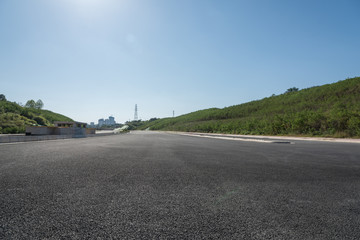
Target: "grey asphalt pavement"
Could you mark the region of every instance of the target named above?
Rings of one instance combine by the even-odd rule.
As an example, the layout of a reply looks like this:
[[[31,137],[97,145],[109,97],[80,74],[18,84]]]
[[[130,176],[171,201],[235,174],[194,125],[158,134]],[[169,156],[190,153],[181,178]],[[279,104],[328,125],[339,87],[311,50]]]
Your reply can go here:
[[[0,144],[0,239],[360,239],[360,144],[344,143],[297,141],[292,144],[282,144],[225,140],[152,132],[135,132],[127,134],[90,138],[7,144]]]

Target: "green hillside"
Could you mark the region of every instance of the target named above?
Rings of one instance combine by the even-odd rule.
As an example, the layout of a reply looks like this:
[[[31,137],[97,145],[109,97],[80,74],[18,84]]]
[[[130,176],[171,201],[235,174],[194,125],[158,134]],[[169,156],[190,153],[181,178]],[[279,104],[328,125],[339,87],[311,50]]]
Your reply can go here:
[[[3,97],[0,101],[0,133],[25,133],[25,125],[35,125],[52,126],[54,121],[72,121],[72,119],[63,115],[46,110],[38,109],[30,107],[23,107],[16,103],[5,100]]]
[[[295,88],[290,89],[285,93],[280,95],[268,97],[263,99],[221,109],[214,108],[199,111],[173,118],[162,119],[146,123],[141,129],[184,131],[200,132],[221,133],[248,134],[273,135],[296,135],[344,137],[360,137],[360,76],[335,83],[321,86],[304,89],[299,91]]]

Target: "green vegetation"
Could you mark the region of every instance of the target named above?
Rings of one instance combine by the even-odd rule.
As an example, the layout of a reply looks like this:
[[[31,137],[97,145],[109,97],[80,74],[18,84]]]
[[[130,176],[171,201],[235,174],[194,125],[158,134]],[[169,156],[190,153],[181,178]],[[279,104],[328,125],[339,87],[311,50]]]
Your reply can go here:
[[[301,90],[294,87],[289,89],[283,94],[266,98],[260,100],[220,109],[214,108],[199,111],[173,118],[160,119],[143,124],[139,129],[182,131],[220,133],[248,134],[271,135],[292,135],[315,136],[350,137],[360,137],[360,76],[335,83]]]
[[[130,130],[143,129],[147,129],[143,127],[146,125],[147,126],[148,124],[153,122],[157,120],[161,120],[158,118],[151,118],[150,120],[146,121],[139,120],[127,121],[125,124],[129,127],[126,129]]]
[[[39,100],[35,102],[36,101],[32,100],[27,101],[27,104],[26,102],[25,107],[38,109],[42,109],[44,104],[43,104],[42,100],[39,99]]]
[[[33,125],[52,126],[54,121],[72,121],[72,119],[62,115],[46,110],[42,110],[43,104],[41,100],[36,101],[30,99],[24,107],[16,103],[7,101],[5,96],[2,94],[0,94],[0,133],[24,133],[26,125]]]

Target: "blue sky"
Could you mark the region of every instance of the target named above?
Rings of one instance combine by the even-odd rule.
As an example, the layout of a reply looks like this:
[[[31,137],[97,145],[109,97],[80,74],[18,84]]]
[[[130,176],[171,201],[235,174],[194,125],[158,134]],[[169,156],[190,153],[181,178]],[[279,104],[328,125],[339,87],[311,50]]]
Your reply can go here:
[[[47,109],[66,115],[78,121],[90,122],[113,115],[118,123],[134,118],[134,105],[138,103],[139,115],[142,119],[172,116],[172,110],[178,115],[213,107],[222,108],[282,93],[291,87],[305,88],[333,82],[360,75],[360,1],[356,0],[310,0],[293,1],[267,0],[216,0],[53,0],[0,0],[0,91],[11,101],[26,103],[30,99],[41,99]]]

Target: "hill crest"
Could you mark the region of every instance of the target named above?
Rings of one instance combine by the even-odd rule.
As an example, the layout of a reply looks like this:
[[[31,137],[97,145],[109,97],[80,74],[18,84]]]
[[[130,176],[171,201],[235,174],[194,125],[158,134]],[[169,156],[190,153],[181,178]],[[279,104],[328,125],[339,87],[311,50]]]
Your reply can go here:
[[[302,90],[286,92],[282,94],[220,109],[216,108],[201,110],[173,118],[162,119],[150,122],[144,125],[142,129],[150,128],[152,130],[167,130],[195,132],[203,132],[264,135],[291,135],[314,136],[351,137],[360,137],[360,77],[351,78],[331,84],[307,88]]]
[[[21,106],[14,102],[7,101],[3,94],[0,103],[0,134],[17,133],[24,133],[26,125],[33,125],[52,126],[55,121],[73,121],[72,119],[64,115],[47,110],[37,109],[33,107],[27,107]]]

